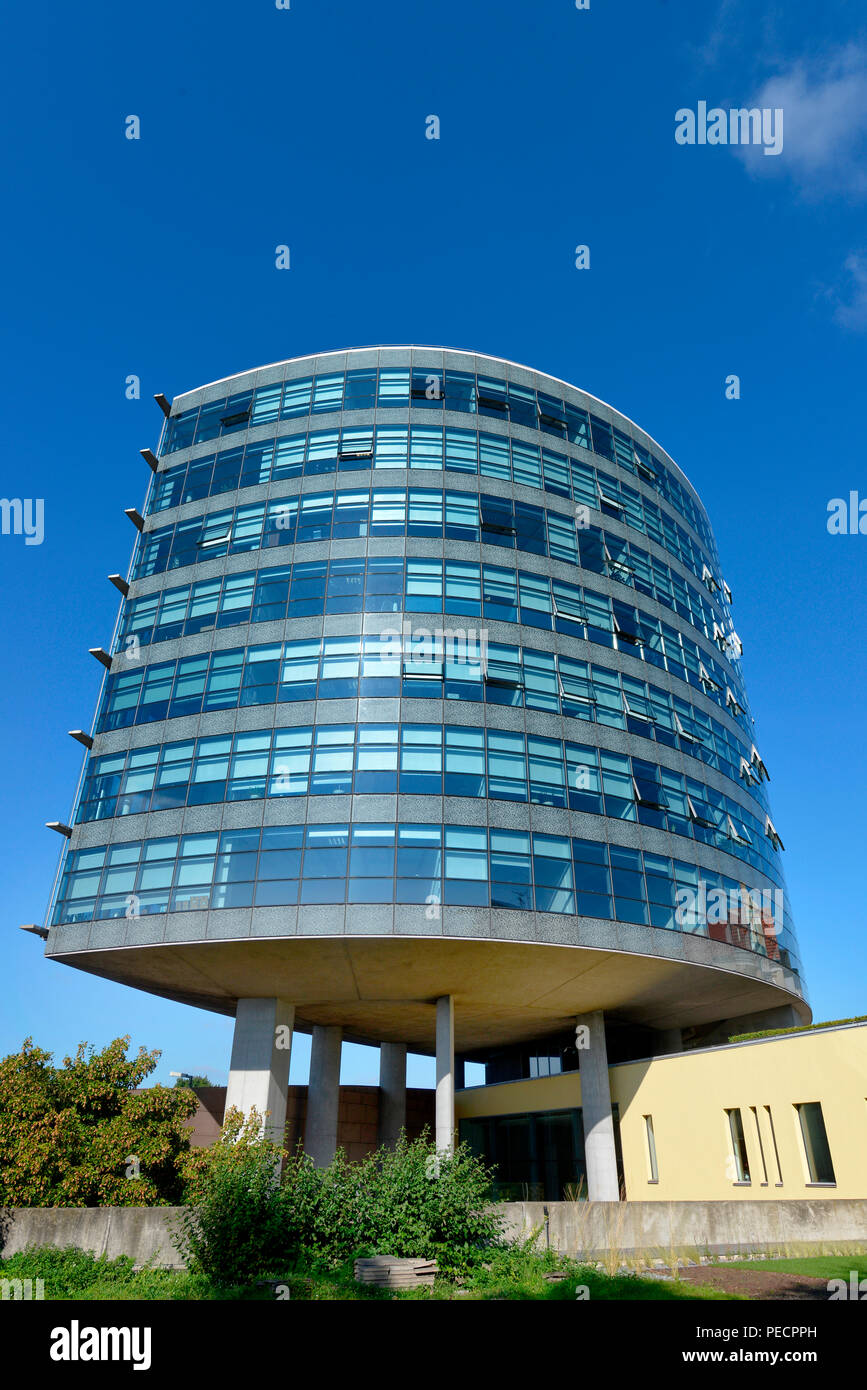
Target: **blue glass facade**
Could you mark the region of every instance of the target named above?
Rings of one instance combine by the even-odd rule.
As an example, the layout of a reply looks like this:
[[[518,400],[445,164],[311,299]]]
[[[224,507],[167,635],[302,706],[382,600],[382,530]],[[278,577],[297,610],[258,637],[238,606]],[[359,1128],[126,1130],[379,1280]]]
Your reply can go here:
[[[158,924],[188,914],[245,910],[253,938],[261,912],[292,908],[294,933],[305,934],[305,908],[381,904],[436,908],[436,929],[461,934],[457,909],[484,908],[495,938],[499,913],[528,915],[527,939],[550,940],[528,917],[557,918],[556,939],[581,946],[583,923],[625,923],[646,929],[645,955],[660,954],[673,933],[705,938],[723,970],[756,970],[756,958],[782,973],[783,987],[799,993],[799,961],[781,866],[782,843],[773,823],[731,612],[732,600],[702,503],[676,465],[625,417],[559,382],[497,360],[421,349],[392,366],[386,349],[336,355],[340,370],[300,359],[177,400],[166,424],[114,640],[49,924],[54,931],[103,922]],[[777,892],[783,919],[718,922],[675,911],[679,894],[701,888],[729,893]]]

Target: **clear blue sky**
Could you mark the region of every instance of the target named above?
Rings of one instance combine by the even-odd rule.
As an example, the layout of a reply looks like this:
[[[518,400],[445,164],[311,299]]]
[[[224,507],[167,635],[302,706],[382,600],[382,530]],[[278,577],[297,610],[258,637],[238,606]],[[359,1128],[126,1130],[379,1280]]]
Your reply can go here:
[[[109,642],[118,602],[105,575],[126,568],[133,536],[122,509],[141,504],[148,478],[137,449],[156,444],[161,416],[151,400],[266,362],[320,350],[372,343],[433,343],[481,350],[558,374],[610,402],[652,433],[684,468],[710,510],[745,647],[745,666],[816,1018],[867,1013],[864,887],[866,536],[829,536],[827,501],[867,485],[863,420],[867,374],[867,16],[858,0],[794,6],[755,0],[593,0],[586,12],[563,0],[422,4],[295,0],[282,12],[270,1],[16,6],[7,21],[4,109],[5,496],[45,498],[45,543],[0,535],[3,610],[3,1002],[0,1054],[17,1049],[26,1033],[61,1056],[82,1038],[101,1045],[120,1033],[164,1052],[157,1079],[182,1068],[225,1080],[232,1023],[43,961],[41,942],[16,928],[44,914],[60,843],[42,823],[67,816],[83,752],[65,730],[90,725],[101,672],[86,649]],[[783,153],[675,143],[675,111],[711,105],[784,107]],[[376,1053],[346,1048],[343,1080],[376,1081]],[[299,1038],[292,1080],[306,1080],[309,1045]],[[275,270],[275,246],[291,246],[292,270]],[[124,399],[125,377],[141,377],[142,401]],[[574,269],[575,245],[591,246],[590,270]],[[128,114],[141,117],[141,140],[123,137]],[[440,116],[441,140],[424,139],[427,115]],[[728,375],[741,377],[741,400],[725,400]],[[431,1068],[420,1060],[410,1082],[426,1084]]]

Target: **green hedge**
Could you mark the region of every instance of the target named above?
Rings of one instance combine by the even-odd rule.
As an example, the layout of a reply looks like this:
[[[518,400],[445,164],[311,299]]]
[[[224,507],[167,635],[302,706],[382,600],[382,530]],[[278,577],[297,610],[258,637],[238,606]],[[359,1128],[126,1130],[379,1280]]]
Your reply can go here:
[[[854,1018],[844,1019],[787,1028],[761,1031],[729,1036],[729,1043],[735,1043],[749,1041],[812,1031],[834,1027],[867,1022],[867,1015]]]

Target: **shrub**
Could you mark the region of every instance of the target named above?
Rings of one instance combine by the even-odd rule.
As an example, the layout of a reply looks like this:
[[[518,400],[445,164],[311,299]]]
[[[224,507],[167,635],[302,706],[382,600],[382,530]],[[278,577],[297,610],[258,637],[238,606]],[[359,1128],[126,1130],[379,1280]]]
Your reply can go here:
[[[246,1120],[236,1109],[229,1111],[219,1140],[199,1166],[192,1181],[190,1205],[175,1227],[174,1241],[189,1266],[219,1285],[244,1283],[291,1258],[291,1232],[284,1219],[284,1210],[279,1183],[280,1147],[261,1137],[262,1117],[253,1109]]]
[[[99,1052],[82,1042],[74,1057],[65,1057],[61,1068],[52,1065],[52,1054],[37,1048],[27,1037],[20,1052],[0,1060],[0,1206],[133,1206],[171,1204],[181,1200],[184,1184],[183,1167],[191,1138],[184,1122],[197,1110],[194,1092],[158,1086],[140,1090],[141,1082],[155,1069],[160,1053],[141,1049],[132,1060],[125,1057],[130,1039],[124,1036]]]
[[[500,1241],[500,1222],[488,1205],[492,1174],[464,1143],[449,1157],[440,1156],[426,1133],[412,1142],[403,1133],[394,1148],[383,1147],[359,1163],[349,1163],[341,1150],[327,1168],[317,1170],[301,1151],[289,1158],[284,1169],[281,1196],[294,1249],[308,1258],[333,1265],[359,1254],[384,1254],[436,1258],[442,1271],[464,1269]]]
[[[492,1173],[464,1144],[451,1157],[438,1156],[427,1133],[412,1142],[403,1133],[395,1148],[382,1148],[359,1163],[350,1163],[341,1149],[327,1168],[318,1169],[301,1149],[286,1158],[280,1184],[274,1178],[281,1150],[258,1136],[262,1119],[253,1112],[247,1124],[233,1111],[218,1143],[201,1162],[190,1192],[190,1208],[175,1239],[190,1266],[222,1284],[252,1279],[257,1275],[284,1273],[296,1266],[333,1268],[359,1255],[386,1254],[435,1258],[444,1273],[467,1269],[503,1245],[499,1220],[488,1204]]]

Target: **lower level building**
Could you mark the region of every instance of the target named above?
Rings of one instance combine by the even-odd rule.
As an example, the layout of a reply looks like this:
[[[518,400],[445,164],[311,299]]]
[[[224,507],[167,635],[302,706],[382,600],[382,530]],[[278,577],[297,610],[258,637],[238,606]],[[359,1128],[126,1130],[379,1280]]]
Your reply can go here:
[[[867,1195],[867,1022],[855,1022],[613,1063],[607,1068],[619,1196],[634,1201],[864,1199]],[[588,1173],[581,1052],[568,1041],[560,1050],[548,1040],[544,1046],[497,1051],[485,1062],[487,1084],[463,1086],[463,1061],[455,1064],[454,1132],[495,1169],[494,1196],[501,1201],[560,1201],[590,1197],[595,1175]],[[322,1065],[314,1070],[312,1087],[289,1086],[285,1138],[288,1149],[303,1141],[324,1164],[339,1146],[350,1159],[360,1159],[404,1128],[411,1139],[436,1125],[436,1096],[432,1090],[400,1088],[400,1074],[406,1055],[383,1050],[382,1086],[343,1086],[324,1095]],[[195,1144],[214,1142],[227,1102],[225,1087],[199,1091],[200,1110],[192,1122]]]

